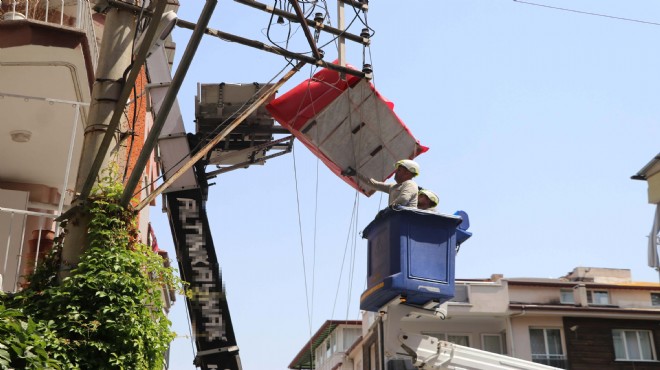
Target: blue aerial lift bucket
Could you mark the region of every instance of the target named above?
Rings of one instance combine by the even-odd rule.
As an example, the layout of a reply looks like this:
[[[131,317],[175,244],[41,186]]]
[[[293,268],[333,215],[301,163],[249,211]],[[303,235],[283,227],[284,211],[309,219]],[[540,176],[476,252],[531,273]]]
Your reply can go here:
[[[467,227],[467,214],[447,215],[410,208],[396,206],[381,211],[377,216],[364,230],[362,236],[368,240],[367,290],[360,297],[360,309],[376,312],[390,301],[399,296],[408,304],[423,305],[430,301],[442,303],[454,297],[454,276],[457,239],[461,242],[470,237],[471,233],[459,228],[464,219]]]

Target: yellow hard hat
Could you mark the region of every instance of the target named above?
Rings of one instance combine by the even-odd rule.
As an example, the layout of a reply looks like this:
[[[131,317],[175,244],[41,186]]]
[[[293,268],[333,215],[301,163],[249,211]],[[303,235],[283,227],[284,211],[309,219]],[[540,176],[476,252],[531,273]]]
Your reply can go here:
[[[427,196],[432,203],[436,206],[439,204],[439,199],[437,195],[431,191],[426,189],[421,189],[418,194],[420,195],[423,194]]]
[[[419,164],[414,161],[407,159],[397,161],[394,168],[399,168],[397,167],[402,166],[412,173],[416,176],[420,174],[420,168]]]

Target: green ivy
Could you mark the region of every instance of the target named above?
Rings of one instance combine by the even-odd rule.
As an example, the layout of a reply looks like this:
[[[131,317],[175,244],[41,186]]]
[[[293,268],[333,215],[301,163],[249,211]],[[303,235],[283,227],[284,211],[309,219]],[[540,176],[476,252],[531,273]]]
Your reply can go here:
[[[171,323],[163,312],[164,304],[161,295],[163,287],[181,289],[181,281],[177,279],[172,269],[164,267],[163,259],[144,244],[138,243],[135,213],[120,206],[119,201],[124,187],[109,174],[101,183],[85,210],[91,217],[88,232],[88,245],[77,266],[72,269],[70,276],[58,282],[57,276],[63,239],[59,237],[52,251],[29,279],[29,286],[12,296],[0,296],[0,368],[33,369],[163,369],[164,355],[175,335],[170,329]]]
[[[11,368],[18,369],[62,369],[62,363],[49,356],[47,350],[49,339],[53,337],[51,327],[53,323],[36,322],[29,318],[25,317],[21,310],[8,308],[0,303],[0,338],[3,338],[0,344],[0,368],[5,369]]]

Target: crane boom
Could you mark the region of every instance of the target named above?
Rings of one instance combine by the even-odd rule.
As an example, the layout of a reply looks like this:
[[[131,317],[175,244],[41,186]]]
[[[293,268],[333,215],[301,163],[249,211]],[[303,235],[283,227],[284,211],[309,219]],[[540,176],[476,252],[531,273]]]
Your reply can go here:
[[[537,363],[456,344],[425,335],[410,333],[400,333],[399,338],[402,348],[413,358],[413,366],[425,370],[447,369],[474,370],[548,370],[556,368]]]
[[[179,176],[165,195],[165,204],[174,241],[180,273],[183,280],[188,283],[186,303],[192,326],[193,334],[197,350],[195,365],[204,370],[215,369],[240,370],[241,366],[238,349],[224,289],[219,265],[212,238],[205,207],[208,186],[203,172],[199,174],[192,167]],[[175,172],[192,155],[177,100],[171,109],[159,138],[160,160],[165,178]],[[169,66],[163,45],[146,60],[150,82],[149,86],[154,114],[160,111],[161,104],[171,81]]]

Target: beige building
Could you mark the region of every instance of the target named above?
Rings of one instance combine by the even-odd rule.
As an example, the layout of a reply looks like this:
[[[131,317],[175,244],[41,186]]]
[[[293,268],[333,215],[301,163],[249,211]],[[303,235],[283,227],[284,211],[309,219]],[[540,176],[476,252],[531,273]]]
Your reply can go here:
[[[407,333],[420,333],[465,346],[566,369],[660,369],[659,355],[660,333],[660,283],[632,282],[630,270],[618,269],[578,267],[563,277],[556,279],[524,278],[506,278],[501,275],[494,275],[487,279],[456,280],[456,297],[448,303],[446,319],[415,313],[405,306],[395,303],[383,315],[366,311],[363,316],[361,337],[349,346],[344,342],[334,350],[333,333],[337,336],[355,323],[331,325],[326,324],[302,350],[288,368],[294,369],[351,370],[366,370],[398,368],[410,368],[406,363],[409,356],[398,347],[397,336],[400,330]],[[309,357],[311,351],[315,356],[312,363]],[[383,341],[379,340],[382,329]]]
[[[2,115],[0,122],[0,232],[0,290],[7,292],[19,290],[24,282],[24,276],[31,272],[53,245],[53,240],[60,231],[55,219],[68,210],[75,195],[76,182],[82,158],[83,141],[86,133],[100,130],[87,120],[92,108],[92,89],[105,81],[97,75],[97,66],[105,64],[99,58],[99,51],[102,44],[106,15],[93,10],[94,2],[85,0],[49,1],[25,0],[0,1],[0,111]],[[137,79],[133,93],[127,103],[113,149],[121,172],[125,166],[131,167],[143,145],[145,136],[152,122],[152,116],[147,110],[147,79],[144,69]],[[155,162],[150,160],[138,189],[144,189],[137,198],[144,198],[158,174]],[[140,213],[139,226],[143,243],[152,240],[149,224],[149,206]]]
[[[356,320],[328,320],[322,325],[312,337],[309,342],[305,344],[288,367],[292,369],[308,369],[329,370],[343,368],[344,365],[349,363],[348,357],[361,342],[362,336],[362,321]]]

